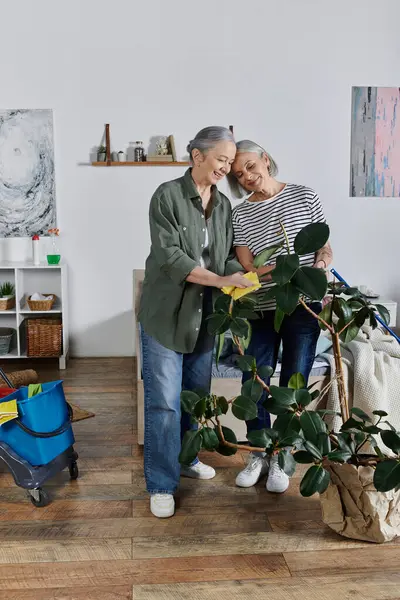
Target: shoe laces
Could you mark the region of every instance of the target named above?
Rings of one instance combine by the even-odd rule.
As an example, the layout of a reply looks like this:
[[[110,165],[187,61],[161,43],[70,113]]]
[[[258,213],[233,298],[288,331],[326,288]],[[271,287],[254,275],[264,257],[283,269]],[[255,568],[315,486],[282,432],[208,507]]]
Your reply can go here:
[[[154,501],[158,504],[168,504],[170,501],[170,496],[169,494],[161,493],[157,493],[153,495]]]
[[[263,460],[262,458],[256,455],[252,454],[249,457],[247,465],[244,470],[247,472],[251,472],[255,470],[258,466],[259,465],[259,461]]]
[[[277,456],[273,456],[271,460],[270,467],[270,471],[269,473],[270,477],[282,477],[286,476],[285,472],[283,471],[279,465]]]

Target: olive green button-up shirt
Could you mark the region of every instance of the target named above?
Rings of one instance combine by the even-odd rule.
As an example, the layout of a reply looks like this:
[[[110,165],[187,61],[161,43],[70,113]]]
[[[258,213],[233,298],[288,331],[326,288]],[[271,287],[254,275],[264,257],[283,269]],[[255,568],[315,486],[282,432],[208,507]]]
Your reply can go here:
[[[211,264],[209,270],[221,276],[244,270],[236,260],[232,249],[233,235],[231,220],[231,206],[229,200],[213,185],[208,218],[203,210],[201,198],[188,169],[183,177],[162,184],[156,191],[151,200],[149,213],[151,240],[151,250],[147,259],[138,320],[145,331],[165,347],[181,353],[189,353],[194,350],[203,318],[203,286],[187,282],[186,278],[195,267],[200,265],[200,259],[204,248],[207,226],[210,260]]]

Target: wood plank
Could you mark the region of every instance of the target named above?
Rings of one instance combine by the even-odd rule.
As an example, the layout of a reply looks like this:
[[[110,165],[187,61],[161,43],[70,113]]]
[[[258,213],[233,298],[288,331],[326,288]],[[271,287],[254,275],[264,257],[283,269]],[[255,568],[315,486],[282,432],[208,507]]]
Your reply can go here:
[[[86,485],[99,485],[132,484],[132,476],[131,472],[125,471],[118,471],[110,473],[102,471],[85,471],[84,469],[80,469],[79,474],[79,479],[77,482],[71,481],[69,472],[65,470],[46,482],[46,487],[60,486],[66,484],[75,485],[79,484],[79,486]],[[0,473],[0,489],[5,488],[14,487],[15,483],[11,473]]]
[[[291,577],[282,555],[276,554],[267,556],[253,555],[183,558],[178,561],[174,559],[89,561],[8,565],[0,565],[0,589],[7,590],[45,588],[63,588],[91,586],[95,583],[99,587],[122,583],[134,585],[138,584],[188,582],[203,581],[250,580]]]
[[[37,508],[33,506],[31,502],[15,503],[10,503],[0,502],[0,521],[6,522],[19,521],[43,521],[90,519],[121,519],[132,517],[132,503],[130,500],[122,501],[87,501],[83,502],[79,499],[75,500],[60,500],[53,502],[47,506],[42,508]],[[3,530],[4,536],[7,537],[7,531]]]
[[[132,559],[132,545],[130,539],[118,538],[113,539],[105,539],[99,540],[95,539],[74,541],[75,540],[64,540],[61,542],[54,540],[38,540],[34,541],[24,540],[24,543],[3,540],[0,546],[0,564],[16,564],[53,562],[90,561],[123,560]]]
[[[359,573],[355,575],[349,575],[329,576],[316,578],[306,577],[297,577],[252,581],[238,581],[150,585],[134,585],[133,590],[133,600],[265,600],[269,598],[276,600],[394,600],[399,600],[400,574],[396,573],[381,574],[377,573],[371,574]]]
[[[292,574],[320,576],[318,575],[325,575],[357,573],[361,570],[366,573],[373,572],[398,572],[400,560],[400,544],[388,545],[374,545],[369,542],[368,547],[350,548],[343,545],[343,549],[333,549],[329,551],[322,550],[317,552],[315,551],[301,552],[286,552],[284,555],[290,570]]]
[[[68,589],[62,588],[48,589],[46,590],[42,588],[38,589],[0,591],[0,600],[132,600],[132,586],[119,585],[110,587],[72,587]]]
[[[133,469],[137,469],[138,467],[142,468],[142,456],[136,456],[118,457],[83,457],[79,456],[78,465],[80,470],[84,472],[93,471],[103,471],[107,472],[124,471],[129,471]]]
[[[77,442],[74,446],[75,450],[78,452],[79,456],[86,457],[124,457],[132,455],[132,446],[130,445],[119,446],[113,445],[106,445],[86,444],[82,442]]]
[[[55,486],[46,488],[52,500],[61,499],[79,499],[83,501],[88,500],[123,500],[142,499],[148,496],[143,487],[135,485],[123,484],[109,485],[111,486],[101,485],[80,485],[79,480],[60,487]],[[15,486],[14,488],[3,488],[1,494],[1,500],[5,502],[28,502],[27,498],[26,491]]]

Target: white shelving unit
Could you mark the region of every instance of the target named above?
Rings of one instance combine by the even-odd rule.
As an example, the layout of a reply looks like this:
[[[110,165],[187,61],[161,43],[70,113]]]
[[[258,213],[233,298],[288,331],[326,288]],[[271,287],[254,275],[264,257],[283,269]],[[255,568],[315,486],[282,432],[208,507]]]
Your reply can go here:
[[[28,318],[43,318],[47,316],[60,316],[63,324],[62,353],[59,357],[59,368],[65,370],[69,347],[67,297],[67,268],[65,264],[53,265],[42,263],[38,266],[32,263],[2,262],[0,266],[0,283],[7,281],[14,283],[16,292],[16,306],[13,310],[0,311],[0,327],[13,327],[17,332],[12,340],[9,354],[0,356],[0,361],[6,359],[27,358],[26,345],[26,329],[24,321]],[[53,293],[58,297],[51,311],[31,311],[27,303],[27,298],[35,292],[46,293]]]

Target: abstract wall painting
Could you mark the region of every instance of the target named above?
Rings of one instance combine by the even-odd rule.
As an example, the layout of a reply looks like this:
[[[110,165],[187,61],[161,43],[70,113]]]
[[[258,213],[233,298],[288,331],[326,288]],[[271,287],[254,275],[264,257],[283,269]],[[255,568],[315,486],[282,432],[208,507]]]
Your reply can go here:
[[[353,87],[352,94],[351,168],[350,196],[355,197],[400,197],[400,88],[382,87]]]
[[[47,235],[49,229],[56,227],[56,211],[53,124],[52,110],[41,109],[16,109],[12,110],[0,110],[0,237],[30,237],[35,234]]]

